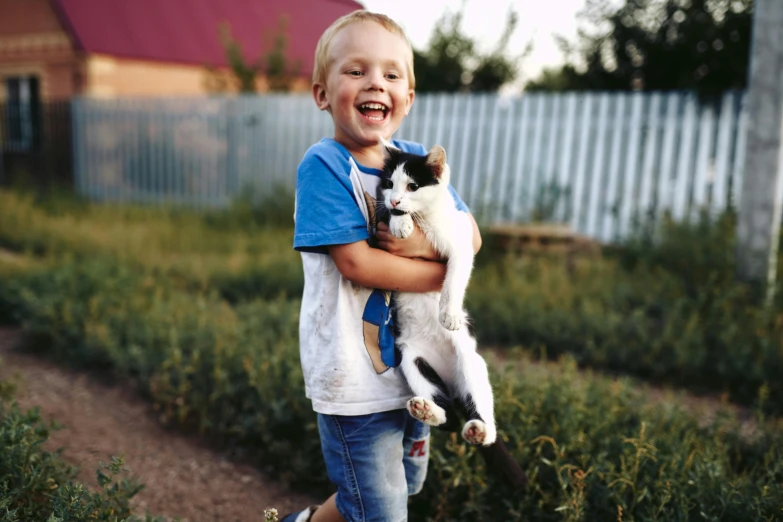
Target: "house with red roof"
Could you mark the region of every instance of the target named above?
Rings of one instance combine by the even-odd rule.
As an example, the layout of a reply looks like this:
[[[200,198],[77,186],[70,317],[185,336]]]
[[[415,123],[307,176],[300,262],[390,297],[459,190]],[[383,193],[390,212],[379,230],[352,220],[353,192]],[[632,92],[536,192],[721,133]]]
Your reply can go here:
[[[246,62],[254,62],[269,50],[270,44],[285,20],[287,63],[295,64],[293,90],[309,90],[317,39],[336,18],[364,7],[354,0],[0,0],[0,185],[16,180],[71,182],[73,169],[71,104],[62,102],[78,95],[108,98],[131,97],[196,96],[210,92],[210,79],[227,75],[228,68],[220,28],[227,26],[233,40],[241,45]],[[257,90],[264,91],[268,87],[263,72],[256,79]]]
[[[246,59],[255,61],[264,50],[265,35],[277,30],[282,16],[287,20],[287,59],[299,66],[299,81],[294,84],[295,88],[308,89],[316,43],[325,28],[339,17],[364,6],[353,0],[0,0],[0,103],[66,99],[76,94],[101,97],[120,97],[198,95],[206,92],[206,67],[226,68],[226,58],[219,34],[221,23],[229,26],[233,39],[242,45]],[[256,84],[262,92],[267,86],[261,76]]]

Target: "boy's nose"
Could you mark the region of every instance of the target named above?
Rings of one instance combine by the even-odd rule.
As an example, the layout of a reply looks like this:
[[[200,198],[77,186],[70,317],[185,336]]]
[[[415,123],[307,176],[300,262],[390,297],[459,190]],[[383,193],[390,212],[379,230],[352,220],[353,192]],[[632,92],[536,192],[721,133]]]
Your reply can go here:
[[[372,73],[368,75],[368,82],[369,80],[368,88],[372,90],[378,90],[383,91],[385,88],[383,80],[383,74],[375,72],[377,73]]]

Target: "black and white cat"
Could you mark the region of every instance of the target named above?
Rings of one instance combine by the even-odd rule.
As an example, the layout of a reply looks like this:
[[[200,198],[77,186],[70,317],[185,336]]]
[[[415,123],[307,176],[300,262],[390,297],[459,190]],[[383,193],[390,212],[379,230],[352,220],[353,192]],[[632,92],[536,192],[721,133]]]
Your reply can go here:
[[[463,303],[474,260],[472,223],[467,213],[459,211],[448,188],[450,176],[445,150],[439,146],[433,147],[426,156],[404,153],[385,141],[386,158],[381,184],[383,199],[382,205],[390,212],[389,229],[395,237],[406,238],[413,232],[415,223],[440,255],[447,260],[447,274],[441,292],[421,293],[395,292],[397,333],[396,343],[402,355],[400,366],[414,395],[407,405],[411,415],[429,425],[438,426],[457,421],[452,406],[455,402],[464,407],[467,421],[462,428],[462,437],[470,443],[488,446],[496,441],[493,396],[486,363],[477,352],[477,342],[468,330]]]

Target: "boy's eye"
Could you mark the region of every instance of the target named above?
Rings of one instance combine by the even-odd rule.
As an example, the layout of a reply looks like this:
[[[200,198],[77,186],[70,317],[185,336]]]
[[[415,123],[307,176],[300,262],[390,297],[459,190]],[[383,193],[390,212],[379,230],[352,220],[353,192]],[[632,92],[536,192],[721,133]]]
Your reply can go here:
[[[353,70],[348,72],[348,74],[352,76],[356,76],[357,77],[362,75],[362,72],[358,70]]]
[[[393,183],[391,179],[386,178],[381,180],[381,188],[384,189],[389,189],[393,188]]]
[[[419,185],[415,183],[409,183],[408,185],[408,189],[412,192],[417,190],[419,187]]]
[[[390,73],[386,75],[387,79],[392,80],[396,80],[400,78],[400,77],[398,74],[394,73]]]

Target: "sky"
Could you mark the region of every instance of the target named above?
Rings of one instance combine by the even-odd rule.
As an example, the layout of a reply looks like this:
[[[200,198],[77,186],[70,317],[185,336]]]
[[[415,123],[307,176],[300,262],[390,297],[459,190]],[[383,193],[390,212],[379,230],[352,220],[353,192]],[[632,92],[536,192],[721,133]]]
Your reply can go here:
[[[519,22],[509,45],[509,51],[522,54],[528,42],[533,41],[533,51],[523,64],[521,81],[536,77],[543,67],[557,65],[564,61],[552,35],[561,35],[571,40],[577,35],[577,14],[584,5],[585,0],[464,0],[465,5],[462,29],[464,33],[474,38],[482,50],[488,51],[494,48],[504,27],[509,8],[513,5],[519,16]],[[369,10],[386,14],[399,23],[405,30],[414,47],[425,50],[436,22],[447,9],[458,10],[462,2],[455,0],[358,0]]]

